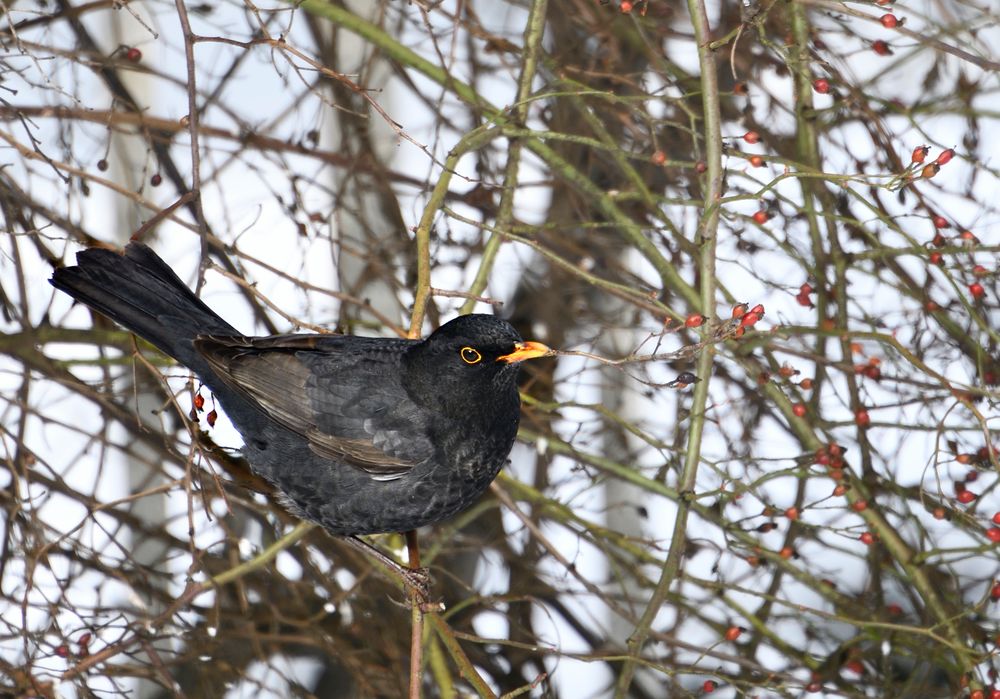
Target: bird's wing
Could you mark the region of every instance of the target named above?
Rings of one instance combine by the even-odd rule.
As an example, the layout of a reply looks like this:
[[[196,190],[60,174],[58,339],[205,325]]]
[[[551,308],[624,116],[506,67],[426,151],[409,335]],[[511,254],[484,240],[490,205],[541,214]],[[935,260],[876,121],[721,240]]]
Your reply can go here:
[[[199,337],[194,344],[224,382],[255,403],[279,424],[306,437],[311,450],[321,457],[363,469],[377,480],[394,480],[434,454],[434,447],[430,439],[428,416],[410,400],[400,381],[400,358],[407,341],[383,340],[320,335],[290,335],[265,338],[223,337]]]

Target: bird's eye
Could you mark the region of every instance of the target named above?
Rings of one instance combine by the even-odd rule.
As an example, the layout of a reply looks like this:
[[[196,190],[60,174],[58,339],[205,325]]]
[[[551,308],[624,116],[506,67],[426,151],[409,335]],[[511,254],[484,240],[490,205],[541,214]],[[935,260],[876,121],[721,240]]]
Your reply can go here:
[[[466,346],[460,350],[460,356],[465,363],[472,365],[481,361],[482,357],[480,353],[474,348]]]

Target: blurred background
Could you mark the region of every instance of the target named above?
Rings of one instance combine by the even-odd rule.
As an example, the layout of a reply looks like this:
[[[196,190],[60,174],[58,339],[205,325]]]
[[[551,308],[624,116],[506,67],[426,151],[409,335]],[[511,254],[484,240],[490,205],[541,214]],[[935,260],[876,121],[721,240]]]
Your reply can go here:
[[[426,697],[997,697],[1000,507],[998,488],[998,330],[1000,13],[985,0],[722,2],[616,1],[287,2],[5,2],[0,15],[0,328],[0,692],[15,697],[402,697],[419,668]],[[219,588],[208,581],[256,556],[297,524],[239,457],[240,438],[187,370],[47,285],[51,271],[88,246],[120,247],[132,237],[150,244],[208,304],[246,334],[311,331],[377,335],[424,334],[461,312],[494,312],[566,355],[524,366],[521,437],[492,493],[457,519],[418,533],[442,611],[425,615],[420,668],[410,666],[411,615],[403,589],[374,562],[319,529]],[[371,542],[405,560],[402,536],[382,536]]]

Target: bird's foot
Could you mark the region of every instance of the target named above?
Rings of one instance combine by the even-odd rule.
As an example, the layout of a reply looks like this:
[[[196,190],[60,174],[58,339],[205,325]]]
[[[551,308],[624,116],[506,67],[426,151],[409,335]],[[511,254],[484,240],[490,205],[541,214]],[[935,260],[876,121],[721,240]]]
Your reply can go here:
[[[442,612],[446,609],[442,602],[432,602],[429,597],[432,579],[428,568],[424,567],[413,568],[404,567],[400,569],[402,582],[412,593],[409,603],[417,605],[423,613],[434,612]]]
[[[401,578],[404,584],[415,596],[418,603],[422,605],[427,604],[429,600],[431,581],[430,573],[428,568],[424,567],[413,568],[400,566],[399,570]]]

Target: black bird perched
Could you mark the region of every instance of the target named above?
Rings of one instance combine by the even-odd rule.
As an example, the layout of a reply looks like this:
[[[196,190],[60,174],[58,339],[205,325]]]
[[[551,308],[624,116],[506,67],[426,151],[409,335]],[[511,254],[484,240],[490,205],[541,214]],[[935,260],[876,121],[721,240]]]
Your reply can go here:
[[[243,336],[202,302],[149,247],[133,241],[122,253],[92,248],[77,254],[78,266],[56,269],[51,284],[145,339],[193,371],[214,394],[245,440],[244,454],[254,470],[278,488],[295,514],[317,523],[335,535],[352,535],[406,531],[447,518],[473,505],[503,467],[515,439],[521,410],[516,382],[519,362],[553,353],[543,344],[523,341],[510,324],[490,315],[466,315],[447,322],[423,341],[299,333],[258,338]]]

